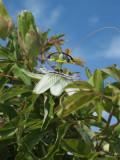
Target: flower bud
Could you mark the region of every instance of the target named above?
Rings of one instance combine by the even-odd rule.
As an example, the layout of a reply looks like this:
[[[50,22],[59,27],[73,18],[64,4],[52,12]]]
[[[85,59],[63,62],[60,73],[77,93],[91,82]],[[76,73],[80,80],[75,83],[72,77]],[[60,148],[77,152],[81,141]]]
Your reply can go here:
[[[11,17],[10,16],[7,11],[2,1],[3,0],[0,0],[0,39],[1,37],[4,41],[6,38],[7,37],[8,37],[14,28],[14,24]]]
[[[65,60],[65,55],[61,53],[59,56],[59,60]]]
[[[39,35],[37,31],[33,15],[32,14],[32,13],[25,10],[23,11],[19,14],[17,19],[18,23],[18,40],[21,47],[25,53],[28,59],[29,59],[30,65],[32,65],[32,67],[35,67],[36,63],[37,65],[37,61],[36,57],[38,56],[40,49],[40,40]]]
[[[37,32],[35,24],[34,18],[31,12],[29,12],[26,10],[23,11],[19,14],[17,18],[18,26],[18,31],[23,42],[25,43],[25,37],[27,32],[31,29],[31,30],[35,30]]]

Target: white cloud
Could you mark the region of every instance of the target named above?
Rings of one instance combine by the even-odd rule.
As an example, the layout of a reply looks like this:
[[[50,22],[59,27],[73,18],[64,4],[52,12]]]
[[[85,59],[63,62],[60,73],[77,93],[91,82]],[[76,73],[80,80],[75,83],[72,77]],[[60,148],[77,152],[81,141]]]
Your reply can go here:
[[[72,56],[76,56],[81,58],[84,59],[85,59],[87,54],[87,50],[84,48],[77,46],[78,47],[74,48],[73,47]]]
[[[87,48],[82,48],[80,49],[79,47],[75,49],[75,52],[76,56],[80,56],[82,55],[85,60],[88,61],[92,60],[92,61],[96,59],[103,58],[103,57],[109,59],[120,59],[120,35],[116,35],[118,36],[114,36],[113,39],[112,37],[110,43],[108,44],[109,43],[104,43],[104,45],[99,43],[97,44],[98,46],[98,50],[96,47],[96,49],[94,48],[92,52],[92,54],[88,54],[92,51],[90,50],[89,52]]]
[[[17,2],[14,7],[16,6],[16,9],[12,10],[12,5],[10,8],[9,6],[10,14],[16,25],[17,25],[17,19],[18,13],[19,15],[22,10],[26,10],[31,11],[35,18],[36,25],[39,27],[40,26],[49,28],[50,27],[56,24],[57,23],[62,12],[62,8],[64,8],[60,5],[54,6],[50,3],[49,3],[45,0],[27,0],[25,1],[21,0],[20,3],[20,7],[17,6]]]
[[[120,58],[120,36],[117,36],[113,38],[108,48],[104,51],[104,55],[108,58]]]
[[[88,21],[90,22],[88,23],[92,26],[96,26],[94,25],[98,24],[99,20],[100,19],[96,16],[92,16],[94,17],[90,17]]]
[[[36,20],[37,24],[41,24],[40,25],[49,27],[57,23],[57,22],[62,10],[62,6],[55,6],[55,8],[52,7],[51,9],[50,4],[51,3],[47,4],[48,3],[44,0],[45,1],[35,0],[27,0],[23,3],[24,5],[24,7],[28,10],[32,12],[35,18],[35,22]]]

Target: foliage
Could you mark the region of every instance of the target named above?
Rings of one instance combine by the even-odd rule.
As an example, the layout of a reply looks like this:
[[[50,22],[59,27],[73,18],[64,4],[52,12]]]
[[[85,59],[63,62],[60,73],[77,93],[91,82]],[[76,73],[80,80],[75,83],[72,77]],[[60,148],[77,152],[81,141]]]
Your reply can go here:
[[[5,47],[0,44],[0,160],[47,160],[116,160],[120,158],[120,76],[120,69],[115,65],[100,70],[96,69],[92,75],[90,71],[87,67],[85,70],[88,77],[88,81],[75,79],[77,73],[72,73],[67,69],[62,67],[63,63],[70,63],[82,66],[85,61],[77,57],[71,57],[71,51],[68,47],[63,53],[61,46],[66,40],[60,38],[65,34],[57,34],[49,38],[48,37],[49,30],[42,32],[36,27],[34,18],[31,12],[23,11],[18,15],[18,27],[13,29],[14,24],[1,27],[0,28],[0,37],[4,40],[8,35],[8,41]],[[49,85],[40,92],[42,94],[35,94],[33,90],[35,86],[39,87],[42,80],[40,80],[43,76],[48,74],[50,78]],[[6,19],[13,23],[12,20],[8,14],[6,8],[0,0],[0,6],[3,10],[0,7],[0,26],[1,26],[1,20]],[[45,66],[47,62],[54,71],[48,71],[42,70],[42,72],[37,74],[34,67],[41,64]],[[63,95],[58,96],[52,95],[52,90],[50,93],[49,88],[55,89]],[[107,121],[102,117],[103,111],[109,112],[109,117]],[[116,80],[112,83],[106,83],[106,79],[111,76]],[[117,123],[113,125],[110,124],[112,116],[116,117]],[[94,126],[99,128],[99,132],[95,132],[90,128]],[[51,53],[50,48],[55,46],[57,51]],[[56,61],[56,66],[51,65],[50,61]],[[10,31],[3,34],[4,28]],[[1,11],[6,13],[3,17]],[[93,115],[96,111],[97,116]],[[45,85],[40,87],[46,87]]]

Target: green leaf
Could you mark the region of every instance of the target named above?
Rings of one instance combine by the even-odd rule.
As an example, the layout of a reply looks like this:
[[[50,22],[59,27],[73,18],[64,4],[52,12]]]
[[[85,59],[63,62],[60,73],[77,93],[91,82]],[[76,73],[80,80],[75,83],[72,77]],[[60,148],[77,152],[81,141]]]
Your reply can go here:
[[[16,117],[12,119],[8,122],[1,128],[0,129],[0,136],[9,136],[14,135],[17,131],[18,130],[17,127],[18,124],[20,119],[19,117]]]
[[[101,97],[100,99],[96,99],[91,102],[95,105],[93,106],[95,106],[98,117],[98,122],[100,122],[102,117],[103,105]]]
[[[104,99],[103,103],[102,103],[105,111],[109,113],[110,113],[111,109],[113,106],[113,105],[109,100],[105,99]],[[119,113],[119,109],[115,107],[114,106],[113,116],[114,116],[118,119],[120,119],[120,115],[117,113]]]
[[[91,150],[89,145],[84,142],[80,140],[74,139],[62,139],[61,143],[61,147],[68,152],[69,152],[79,157],[83,157],[86,156],[86,155],[91,153]]]
[[[23,69],[20,70],[26,75],[31,78],[40,80],[43,76],[42,74],[32,73],[34,72],[29,72]]]
[[[8,53],[9,53],[8,49],[0,45],[0,58],[8,58]]]
[[[15,138],[12,136],[9,136],[5,137],[0,137],[0,150],[6,146],[14,142],[15,142]]]
[[[98,128],[104,129],[106,127],[106,123],[104,121],[100,122],[97,121],[93,119],[88,119],[90,120],[85,120],[86,124],[90,125],[91,126],[100,127]]]
[[[120,125],[119,125],[115,127],[114,132],[114,136],[120,139]]]
[[[41,139],[42,139],[46,132],[46,130],[42,131],[39,130],[41,129],[37,129],[33,130],[29,133],[24,136],[21,140],[21,144],[25,154],[26,150],[24,150],[24,145],[28,145],[27,146],[29,149],[30,150],[37,144],[38,144]]]
[[[117,158],[109,156],[110,157],[107,157],[95,158],[95,160],[119,160]]]
[[[25,132],[30,132],[31,130],[40,129],[42,128],[42,120],[40,119],[35,119],[37,120],[30,121],[30,122],[26,124]],[[31,117],[31,114],[30,115]]]
[[[48,125],[50,121],[54,116],[53,111],[54,104],[55,104],[52,98],[52,95],[47,96],[49,97],[46,96],[45,98],[46,100],[45,99],[44,112],[44,117],[42,127],[42,129],[46,129],[46,128]]]
[[[25,160],[23,159],[32,160],[38,160],[38,159],[34,154],[34,153],[30,151],[27,145],[24,145],[24,148],[26,152],[24,153],[23,151],[19,151],[15,159],[16,160]]]
[[[74,94],[66,99],[62,102],[62,106],[59,105],[56,109],[55,112],[57,112],[57,115],[63,117],[67,116],[73,112],[74,112],[84,107],[90,103],[91,103],[91,100],[96,97],[94,94],[87,92],[78,92]]]
[[[94,151],[95,149],[94,148],[96,147],[97,141],[95,133],[89,128],[85,125],[79,124],[81,125],[75,125],[76,130],[77,130],[87,144],[89,144],[92,150]]]
[[[25,105],[22,111],[21,112],[21,121],[20,119],[18,134],[17,133],[18,144],[21,144],[21,138],[26,124],[26,120],[27,121],[30,114],[34,109],[34,105],[38,97],[38,95],[33,95],[29,96],[26,100],[26,101]]]
[[[112,93],[112,100],[113,104],[118,105],[120,105],[120,83],[119,83],[116,85],[113,84],[115,83],[107,85],[108,87],[108,89],[109,87]]]
[[[55,46],[58,52],[61,53],[62,53],[62,49],[58,43],[56,43]]]
[[[93,90],[93,86],[88,83],[88,82],[82,80],[80,81],[76,81],[66,86],[65,89],[70,88],[77,88],[82,89]]]
[[[27,76],[24,74],[23,73],[21,70],[21,67],[20,69],[16,63],[13,67],[14,76],[17,78],[21,78],[25,84],[30,85],[31,83],[31,79]]]
[[[43,43],[47,40],[47,36],[48,34],[51,30],[52,29],[48,29],[46,32],[42,33],[42,37]]]
[[[94,76],[91,76],[88,81],[88,83],[92,85],[93,86],[94,86],[93,77]]]
[[[30,112],[34,110],[34,105],[39,95],[33,95],[35,94],[31,95],[28,97],[27,97],[25,105],[21,113],[22,117],[23,122],[25,120],[26,122],[30,114]]]
[[[106,139],[106,143],[107,142],[110,144],[111,148],[115,150],[115,152],[120,154],[120,149],[119,151],[120,145],[120,140],[118,138],[116,143],[116,138],[115,141],[108,139]]]
[[[24,160],[25,156],[24,157],[24,152],[18,152],[17,156],[16,154],[15,160]]]
[[[2,103],[7,100],[13,97],[15,97],[23,93],[25,93],[31,91],[31,87],[30,86],[22,85],[17,85],[15,86],[14,86],[8,89],[0,95],[0,102]]]
[[[89,80],[92,75],[90,70],[86,67],[85,69],[87,77],[88,77]]]
[[[5,104],[0,104],[0,111],[2,111],[4,115],[8,115],[10,119],[16,117],[18,114],[13,106],[3,105]]]
[[[104,91],[104,83],[101,72],[100,70],[96,69],[93,75],[94,89],[96,92],[99,92],[103,93]]]
[[[101,70],[111,76],[118,81],[120,81],[120,69],[119,68],[114,66],[111,66],[105,69],[103,69]]]
[[[78,57],[72,57],[76,65],[81,65],[79,66],[83,67],[85,66],[81,63],[86,63],[84,60]]]
[[[3,69],[3,72],[1,73],[1,76],[0,76],[0,92],[2,92],[5,86],[6,83],[8,83],[8,81],[11,78],[3,76],[2,75],[9,75],[10,71],[12,67],[12,64],[8,64],[7,62],[6,65],[4,66],[5,63],[3,63],[3,66],[0,68]],[[4,68],[4,67],[6,67]],[[1,61],[0,61],[1,62]],[[3,68],[2,68],[3,67]]]
[[[50,146],[49,151],[48,149],[48,154],[43,158],[40,160],[51,160],[52,158],[55,154],[56,153],[59,146],[62,138],[64,137],[68,129],[71,125],[69,122],[69,124],[65,123],[61,125],[59,125],[57,135],[57,137],[54,145]]]
[[[66,35],[64,34],[57,34],[53,36],[55,38],[53,39],[58,39]]]

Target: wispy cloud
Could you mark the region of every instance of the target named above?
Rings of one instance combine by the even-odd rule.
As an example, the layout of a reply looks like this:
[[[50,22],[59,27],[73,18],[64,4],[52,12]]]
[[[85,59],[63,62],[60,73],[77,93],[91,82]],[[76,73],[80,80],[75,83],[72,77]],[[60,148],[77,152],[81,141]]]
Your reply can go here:
[[[72,54],[72,56],[75,56],[85,59],[87,54],[87,50],[85,48],[79,47],[75,47],[77,48],[73,49]]]
[[[43,26],[41,27],[47,26],[47,28],[52,26],[56,24],[57,24],[57,23],[62,12],[63,6],[59,5],[57,5],[53,7],[53,5],[46,0],[27,0],[23,2],[23,0],[21,0],[19,5],[20,5],[19,7],[15,4],[14,8],[16,5],[16,9],[14,9],[14,12],[11,8],[13,7],[9,7],[10,11],[10,14],[16,25],[17,25],[17,16],[22,10],[26,10],[31,11],[35,18],[35,21],[38,27]]]
[[[99,17],[95,16],[91,16],[93,17],[90,17],[88,21],[90,26],[96,26],[94,25],[98,24],[99,20]]]
[[[28,10],[32,12],[34,16],[37,23],[38,24],[44,26],[50,27],[55,24],[56,24],[60,15],[62,10],[62,6],[55,6],[55,8],[51,7],[49,2],[49,6],[48,3],[44,0],[44,1],[36,0],[26,0],[24,3],[24,7]]]
[[[82,56],[84,55],[84,59],[91,61],[90,60],[100,59],[98,58],[103,58],[103,57],[107,59],[120,59],[120,35],[116,35],[118,36],[114,36],[111,40],[109,44],[108,43],[104,44],[106,43],[103,44],[105,45],[98,43],[98,46],[95,46],[97,47],[93,49],[92,54],[88,54],[92,51],[88,51],[90,50],[86,48],[81,48],[81,50],[78,46],[78,48],[75,52],[77,56],[80,55],[81,52]],[[77,51],[79,52],[76,52]]]
[[[108,58],[120,58],[120,36],[117,36],[113,38],[110,44],[106,50],[104,51],[104,55]]]

